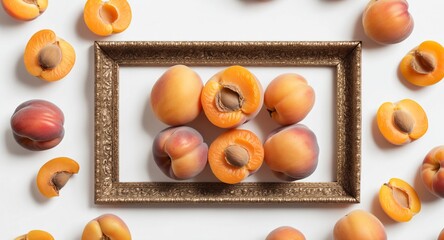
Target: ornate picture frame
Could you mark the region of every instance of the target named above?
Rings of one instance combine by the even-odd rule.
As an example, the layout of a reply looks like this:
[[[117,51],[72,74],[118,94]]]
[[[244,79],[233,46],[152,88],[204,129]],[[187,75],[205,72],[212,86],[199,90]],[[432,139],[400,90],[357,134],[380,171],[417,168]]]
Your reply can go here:
[[[94,43],[95,63],[95,126],[94,163],[95,169],[94,198],[95,204],[205,203],[249,203],[356,203],[360,202],[361,136],[361,41],[313,42],[275,42],[271,41],[247,42],[208,41],[196,42],[154,42],[128,41],[124,42],[108,41],[98,41]],[[310,66],[333,67],[336,72],[336,143],[331,143],[336,145],[336,181],[330,182],[248,182],[231,185],[215,182],[119,182],[119,66],[169,66],[181,63],[190,66],[227,66],[235,64],[245,66]]]

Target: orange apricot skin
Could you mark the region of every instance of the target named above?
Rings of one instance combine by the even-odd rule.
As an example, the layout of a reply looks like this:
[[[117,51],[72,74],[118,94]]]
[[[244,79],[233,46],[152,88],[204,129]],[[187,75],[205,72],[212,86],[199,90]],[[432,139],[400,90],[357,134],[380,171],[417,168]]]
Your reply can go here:
[[[31,230],[31,231],[24,235],[15,238],[15,240],[54,240],[54,237],[49,233],[45,231],[39,230]]]
[[[51,182],[52,178],[56,173],[61,172],[66,172],[72,174],[77,174],[80,168],[79,164],[74,160],[70,158],[66,157],[59,157],[52,159],[45,163],[40,169],[37,175],[36,181],[39,192],[45,197],[50,198],[59,196],[59,191],[56,190]]]
[[[297,74],[288,73],[280,75],[271,81],[271,82],[267,87],[264,94],[264,104],[269,112],[272,119],[276,121],[278,124],[285,125],[293,124],[301,121],[306,117],[313,107],[315,100],[315,93],[313,88],[309,86],[305,78]]]
[[[386,140],[392,144],[397,145],[404,145],[416,140],[420,138],[427,132],[428,128],[428,119],[426,114],[424,110],[418,103],[413,100],[409,99],[404,99],[396,103],[386,102],[381,105],[377,111],[376,119],[379,130]],[[408,112],[413,119],[415,123],[413,128],[411,132],[407,133],[402,131],[395,125],[394,118],[394,112],[397,110],[402,110]]]
[[[110,240],[131,240],[131,234],[128,227],[122,219],[117,216],[113,214],[104,214],[94,219],[87,223],[82,234],[82,240],[102,240],[103,236],[107,236]]]
[[[420,87],[429,86],[435,84],[440,81],[444,78],[444,47],[440,44],[438,42],[429,40],[430,41],[425,41],[404,56],[399,65],[399,69],[402,76],[409,82],[417,86],[422,86]],[[434,57],[437,65],[433,71],[429,73],[419,73],[415,71],[412,67],[411,63],[414,58],[414,55],[416,51],[423,53],[427,53]]]
[[[279,128],[271,133],[267,138],[264,144],[264,161],[271,170],[281,179],[291,181],[303,179],[311,175],[317,167],[318,162],[319,148],[316,136],[311,130],[304,125],[300,124],[297,124]]]
[[[84,10],[84,21],[87,26],[91,31],[97,35],[102,36],[107,36],[125,31],[129,26],[131,22],[132,18],[132,13],[131,8],[127,0],[111,0],[107,1],[97,0],[89,0],[85,3]],[[106,14],[111,16],[114,20],[112,22],[108,22],[103,16],[104,12],[103,11],[107,12]]]
[[[436,196],[444,199],[444,146],[437,146],[428,152],[421,165],[420,174],[422,181],[428,190],[430,192]]]
[[[72,69],[74,65],[76,60],[76,56],[74,48],[66,41],[56,36],[55,32],[46,28],[35,33],[29,40],[26,46],[24,54],[24,61],[25,67],[28,73],[41,79],[50,82],[57,81],[65,77]],[[39,62],[38,57],[40,50],[50,44],[57,44],[60,48],[62,57],[60,62],[55,68],[51,69],[43,69]]]
[[[150,101],[153,112],[160,121],[171,126],[176,126],[188,123],[195,119],[200,113],[202,109],[200,98],[203,86],[202,80],[197,73],[190,68],[184,65],[176,65],[169,68],[156,82],[151,90]]]
[[[419,212],[421,208],[421,203],[419,197],[413,187],[406,182],[400,179],[395,178],[390,179],[388,184],[382,185],[379,192],[379,201],[382,208],[385,213],[392,219],[398,222],[406,222],[411,220],[413,216]],[[392,188],[396,188],[403,192],[408,198],[409,207],[406,207],[400,204],[396,199],[393,192]]]
[[[47,8],[48,4],[48,0],[36,0],[37,4],[27,3],[25,1],[21,0],[2,0],[2,4],[6,12],[12,17],[18,20],[20,20],[29,21],[34,19],[41,15]]]
[[[288,226],[282,226],[275,229],[268,234],[265,240],[304,240],[306,239],[302,232],[292,227]]]
[[[235,128],[254,118],[259,112],[263,105],[263,89],[261,84],[256,77],[247,69],[238,65],[233,65],[217,73],[207,81],[202,91],[201,97],[202,107],[205,114],[209,121],[214,125],[221,128]],[[244,97],[244,105],[238,110],[225,112],[217,108],[217,94],[223,89],[229,86],[233,86],[239,90]]]
[[[333,234],[334,240],[387,240],[387,235],[384,226],[377,217],[372,214],[368,212],[363,210],[358,209],[352,211],[343,217],[338,220],[335,225],[333,230]]]
[[[391,44],[398,43],[406,39],[412,33],[414,26],[414,22],[412,17],[408,11],[408,4],[406,0],[370,0],[362,16],[362,22],[365,34],[374,41],[381,44]]]
[[[439,235],[437,240],[444,240],[444,229],[442,229]]]

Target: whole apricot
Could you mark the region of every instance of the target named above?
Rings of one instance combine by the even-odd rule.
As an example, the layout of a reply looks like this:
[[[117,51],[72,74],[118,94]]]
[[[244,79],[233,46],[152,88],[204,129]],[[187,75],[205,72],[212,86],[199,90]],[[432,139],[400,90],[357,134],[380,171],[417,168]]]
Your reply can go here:
[[[384,226],[377,217],[367,211],[358,209],[359,210],[354,210],[338,220],[335,225],[333,230],[333,234],[334,240],[386,240],[387,238],[386,232]]]
[[[171,127],[163,130],[155,137],[153,145],[153,153],[154,159],[159,168],[170,178],[178,180],[182,180],[192,178],[202,172],[207,163],[208,145],[204,142],[201,134],[193,128],[186,126],[181,126],[179,127]]]
[[[83,231],[81,240],[101,240],[105,239],[116,240],[131,240],[131,234],[128,227],[122,219],[117,216],[113,214],[104,214],[88,222]]]
[[[47,8],[48,4],[48,0],[2,0],[2,5],[7,13],[12,17],[18,20],[22,20],[29,21],[34,19],[41,15]]]
[[[11,126],[14,137],[18,144],[27,149],[36,151],[39,150],[46,150],[54,147],[60,143],[64,136],[64,114],[56,105],[48,101],[36,99],[27,101],[19,105],[15,110],[11,118]]]
[[[270,114],[271,118],[281,125],[288,125],[296,123],[304,119],[312,109],[315,101],[315,93],[313,88],[309,86],[305,78],[297,74],[287,73],[288,74],[283,74],[273,79],[267,87],[264,94],[264,104]]]
[[[302,232],[292,227],[288,226],[282,226],[275,229],[268,234],[265,240],[304,240],[306,239]]]
[[[408,11],[408,4],[406,0],[371,0],[366,7],[362,16],[362,22],[365,34],[374,41],[383,44],[391,44],[398,43],[404,40],[412,33],[414,25],[413,17],[411,15]]]
[[[428,190],[433,194],[441,198],[444,198],[444,146],[437,146],[429,151],[425,157],[421,166],[420,174],[422,181]]]
[[[187,66],[181,65],[176,65],[171,67],[157,80],[152,89],[150,97],[152,110],[159,120],[169,125],[175,126],[185,124],[195,119],[200,113],[202,109],[200,97],[203,86],[202,80],[197,73]]]
[[[264,144],[264,161],[277,176],[282,179],[291,181],[305,178],[311,175],[316,169],[318,162],[319,148],[316,136],[309,128],[301,124],[289,125],[291,126],[282,127],[272,132],[267,138]]]

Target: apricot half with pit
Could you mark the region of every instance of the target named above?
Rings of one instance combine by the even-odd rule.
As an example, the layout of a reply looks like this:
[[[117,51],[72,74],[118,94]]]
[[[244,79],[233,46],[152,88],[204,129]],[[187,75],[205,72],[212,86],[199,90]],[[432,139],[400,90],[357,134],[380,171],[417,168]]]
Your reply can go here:
[[[385,213],[391,218],[396,221],[401,222],[405,222],[410,221],[412,217],[420,211],[421,207],[421,203],[419,197],[414,188],[404,181],[398,178],[391,178],[389,182],[382,185],[379,192],[379,201],[382,208]]]
[[[376,118],[379,130],[386,140],[395,145],[403,145],[409,143],[418,139],[424,135],[428,128],[428,118],[423,108],[416,102],[410,99],[404,99],[395,103],[387,102],[383,103],[378,109]]]
[[[35,33],[28,42],[24,54],[24,63],[27,70],[30,74],[46,81],[56,81],[65,77],[71,70],[74,65],[76,59],[76,55],[73,47],[68,42],[57,36],[52,30],[45,29]]]
[[[37,175],[37,179],[36,180],[38,189],[42,195],[48,198],[59,196],[59,192],[65,185],[68,181],[72,175],[77,174],[79,170],[79,164],[71,158],[65,157],[59,157],[48,161],[41,167]]]
[[[16,238],[14,239],[17,240],[54,240],[54,237],[49,233],[45,231],[39,230],[32,230],[26,234],[23,235]]]
[[[85,23],[90,30],[94,33],[101,36],[107,36],[113,34],[122,32],[127,29],[131,22],[132,16],[131,8],[127,0],[111,0],[107,1],[99,0],[88,0],[84,7],[84,19]]]
[[[2,0],[2,4],[6,12],[12,17],[19,20],[23,20],[27,21],[32,20],[36,18],[42,14],[47,8],[48,4],[48,0]]]

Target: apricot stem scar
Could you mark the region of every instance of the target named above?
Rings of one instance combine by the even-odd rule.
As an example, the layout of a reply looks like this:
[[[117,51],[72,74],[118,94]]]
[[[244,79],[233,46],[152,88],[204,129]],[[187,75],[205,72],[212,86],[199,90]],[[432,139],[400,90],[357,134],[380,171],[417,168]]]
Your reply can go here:
[[[413,53],[413,57],[411,62],[411,66],[414,71],[420,74],[426,74],[430,73],[434,71],[437,65],[437,63],[435,58],[432,54],[425,52],[423,52],[416,50]]]
[[[224,152],[226,161],[231,165],[237,167],[242,167],[246,165],[249,161],[249,154],[247,150],[243,147],[238,145],[231,145],[226,148]]]

